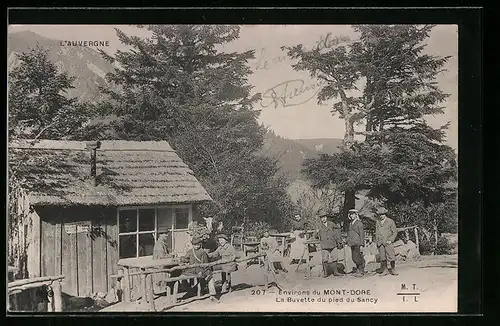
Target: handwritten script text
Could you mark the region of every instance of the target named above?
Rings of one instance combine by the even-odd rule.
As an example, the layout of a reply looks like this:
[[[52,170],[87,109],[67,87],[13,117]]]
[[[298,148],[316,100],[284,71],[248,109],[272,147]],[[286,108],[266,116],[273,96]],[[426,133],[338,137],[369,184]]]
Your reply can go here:
[[[261,105],[264,108],[274,104],[274,109],[280,106],[287,107],[295,106],[303,104],[312,99],[321,89],[325,82],[323,81],[317,81],[307,84],[301,79],[297,79],[293,80],[289,80],[276,85],[264,92],[262,96]]]

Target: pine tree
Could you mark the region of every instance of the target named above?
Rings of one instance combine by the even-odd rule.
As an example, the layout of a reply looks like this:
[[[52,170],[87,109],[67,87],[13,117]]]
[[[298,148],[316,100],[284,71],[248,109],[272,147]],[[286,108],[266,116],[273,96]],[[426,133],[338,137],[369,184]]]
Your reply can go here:
[[[40,138],[57,139],[64,139],[71,138],[83,129],[93,113],[93,106],[81,103],[77,103],[75,99],[67,99],[65,92],[72,87],[74,79],[63,72],[58,72],[56,64],[50,61],[47,55],[48,51],[38,46],[28,52],[17,55],[21,63],[9,72],[8,85],[8,130],[9,141],[21,139],[28,139],[35,141]],[[55,158],[42,158],[36,155],[26,155],[10,157],[8,167],[9,185],[9,217],[8,234],[10,247],[9,252],[9,261],[19,267],[20,274],[27,278],[26,256],[28,243],[23,246],[15,240],[18,235],[19,225],[26,222],[28,217],[25,212],[18,210],[18,197],[21,192],[43,186],[43,182],[37,178],[26,178],[30,173],[26,169],[26,162],[33,159],[40,165],[58,166]]]
[[[351,76],[358,76],[364,83],[361,96],[351,97],[333,106],[338,110],[347,106],[351,107],[350,123],[357,121],[365,125],[365,130],[360,132],[351,131],[345,134],[359,133],[366,136],[365,142],[353,142],[349,148],[334,156],[323,156],[316,160],[306,161],[305,171],[317,185],[324,185],[332,182],[352,191],[368,190],[369,197],[383,200],[388,207],[396,211],[398,207],[418,204],[428,210],[434,205],[456,199],[452,187],[450,192],[449,184],[456,180],[456,157],[452,149],[444,143],[444,135],[447,125],[434,129],[429,126],[424,119],[426,115],[443,113],[442,103],[448,97],[437,86],[436,78],[449,57],[437,57],[422,53],[425,47],[423,43],[428,36],[433,26],[381,26],[371,25],[354,27],[360,34],[360,39],[350,46],[350,55],[342,59],[351,62],[343,65],[356,70],[358,75],[351,72]],[[413,222],[419,217],[412,215]]]
[[[57,66],[47,58],[47,51],[39,46],[19,55],[20,63],[9,73],[8,88],[8,113],[9,121],[8,126],[10,139],[21,138],[46,138],[57,139],[70,137],[85,125],[91,115],[92,107],[88,105],[76,103],[76,99],[70,99],[65,96],[65,92],[73,87],[74,78],[69,76],[64,72],[58,72]]]
[[[118,63],[120,68],[114,73],[107,76],[108,81],[119,87],[103,90],[110,96],[112,109],[106,111],[118,117],[113,125],[116,138],[142,140],[168,140],[182,158],[191,168],[214,199],[215,206],[206,208],[205,214],[223,219],[226,227],[255,219],[266,219],[272,224],[279,224],[286,213],[288,202],[283,179],[276,176],[278,169],[275,162],[259,155],[266,130],[256,121],[260,112],[253,110],[252,105],[259,99],[259,95],[250,95],[251,87],[247,82],[247,77],[251,72],[247,61],[255,56],[253,51],[238,53],[221,53],[216,47],[237,39],[240,27],[217,25],[153,25],[142,27],[153,33],[150,38],[129,37],[117,29],[119,40],[131,48],[131,52],[117,52],[114,58],[103,53],[107,59]]]

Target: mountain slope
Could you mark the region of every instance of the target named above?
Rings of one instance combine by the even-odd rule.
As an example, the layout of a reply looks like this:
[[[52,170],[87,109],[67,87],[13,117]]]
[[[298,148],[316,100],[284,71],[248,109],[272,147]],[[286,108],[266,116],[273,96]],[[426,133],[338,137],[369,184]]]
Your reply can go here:
[[[277,159],[280,165],[281,172],[286,174],[289,181],[293,181],[299,179],[304,179],[304,176],[300,172],[302,164],[305,159],[317,157],[321,153],[332,154],[339,151],[339,147],[342,142],[342,139],[287,139],[276,135],[272,132],[268,132],[266,135],[263,150],[264,155]]]
[[[72,98],[76,97],[79,101],[86,102],[96,102],[104,97],[99,91],[98,87],[106,85],[105,74],[114,70],[113,66],[102,58],[98,52],[89,47],[77,46],[62,46],[60,41],[43,37],[29,31],[23,31],[8,34],[7,50],[8,62],[8,71],[20,63],[17,54],[28,51],[38,45],[47,50],[49,59],[54,62],[61,71],[66,71],[68,75],[76,78],[74,84],[75,88],[68,91],[68,96]]]
[[[68,91],[68,96],[77,98],[82,102],[97,102],[104,98],[98,88],[107,84],[104,78],[106,73],[113,71],[113,66],[102,58],[98,52],[89,47],[77,46],[63,46],[60,41],[43,37],[28,31],[8,34],[8,71],[20,63],[17,55],[39,45],[48,51],[49,59],[53,61],[61,71],[65,71],[71,76],[75,77],[74,88]],[[315,157],[320,153],[336,153],[341,142],[341,139],[299,139],[293,140],[277,136],[272,131],[266,135],[262,153],[279,161],[281,172],[286,175],[288,180],[292,182],[298,179],[304,179],[300,172],[304,159]]]

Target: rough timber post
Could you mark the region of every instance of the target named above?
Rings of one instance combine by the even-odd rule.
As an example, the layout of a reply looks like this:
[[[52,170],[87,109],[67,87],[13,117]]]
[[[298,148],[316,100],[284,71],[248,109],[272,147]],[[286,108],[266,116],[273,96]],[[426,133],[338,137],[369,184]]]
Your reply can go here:
[[[418,232],[418,227],[415,227],[414,230],[416,242],[417,251],[419,254],[420,255],[419,241]]]
[[[129,271],[127,267],[124,267],[123,270],[122,287],[122,294],[123,302],[130,302],[130,286]]]
[[[123,289],[121,283],[122,285],[123,279],[123,271],[124,270],[120,269],[117,271],[119,276],[117,277],[116,282],[116,286],[117,296],[119,296],[120,301],[123,301]]]
[[[149,303],[150,311],[156,311],[155,307],[154,298],[154,289],[153,278],[153,274],[148,274],[146,277],[146,282],[148,286],[147,290],[147,294],[146,296]]]
[[[61,312],[63,311],[62,306],[62,292],[60,279],[55,281],[51,284],[54,295],[54,311],[57,312]]]
[[[148,301],[147,294],[147,280],[146,282],[147,275],[143,273],[145,272],[143,270],[141,275],[142,299],[141,301],[145,304],[146,307],[147,303],[147,299]]]
[[[49,287],[50,290],[51,288],[52,294],[47,296],[48,301],[47,306],[47,312],[54,312],[54,297],[53,292],[54,294],[54,283],[58,282],[56,281],[54,281]]]

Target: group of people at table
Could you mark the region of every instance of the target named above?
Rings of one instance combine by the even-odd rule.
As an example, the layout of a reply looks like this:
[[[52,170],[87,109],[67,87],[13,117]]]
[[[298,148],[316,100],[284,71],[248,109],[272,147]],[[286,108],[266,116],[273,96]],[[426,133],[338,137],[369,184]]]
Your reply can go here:
[[[207,285],[209,290],[210,299],[214,301],[219,301],[216,297],[215,281],[213,277],[213,271],[222,270],[222,293],[226,293],[231,287],[231,273],[237,270],[238,267],[235,261],[236,257],[236,252],[234,248],[229,242],[228,236],[224,234],[220,234],[216,236],[218,244],[217,248],[211,252],[202,246],[204,241],[203,237],[196,235],[192,237],[191,242],[192,245],[185,255],[179,258],[180,265],[193,265],[204,264],[215,261],[220,261],[225,263],[209,266],[188,267],[182,271],[181,275],[188,276],[198,277],[203,286]],[[166,239],[166,235],[160,235],[154,249],[153,258],[163,258],[161,257],[169,254],[164,244]]]
[[[216,249],[211,252],[202,246],[204,239],[200,236],[194,235],[191,240],[192,246],[183,257],[180,257],[180,263],[186,265],[192,265],[208,263],[212,261],[220,261],[224,263],[212,266],[188,267],[182,271],[182,275],[189,276],[198,276],[200,280],[208,285],[209,292],[211,300],[218,301],[216,297],[215,281],[212,273],[216,270],[222,270],[222,293],[226,293],[231,288],[231,273],[239,269],[236,260],[236,251],[226,234],[218,234],[216,238],[218,245]],[[329,220],[327,213],[319,212],[319,222],[315,231],[318,235],[323,269],[323,277],[328,277],[329,275],[340,276],[339,250],[345,248],[341,235],[341,224]],[[395,268],[395,254],[393,244],[398,233],[394,221],[387,217],[385,210],[378,212],[376,217],[372,218],[376,223],[375,240],[380,257],[381,266],[378,270],[379,274],[384,275],[390,274],[397,275]],[[348,214],[349,222],[347,237],[347,244],[350,248],[352,253],[352,259],[356,266],[353,274],[360,277],[365,275],[365,260],[361,249],[365,246],[365,238],[364,225],[360,218],[357,210],[351,209]],[[275,273],[287,273],[283,263],[283,247],[279,245],[278,241],[266,231],[260,240],[259,253],[265,253],[265,259],[261,260],[261,264],[267,263],[269,270]],[[291,261],[304,259],[304,248],[308,248],[306,231],[312,227],[302,220],[299,215],[296,215],[296,225],[290,235],[292,241],[289,254]],[[168,253],[165,245],[166,235],[161,235],[155,245],[153,257],[161,257]]]

